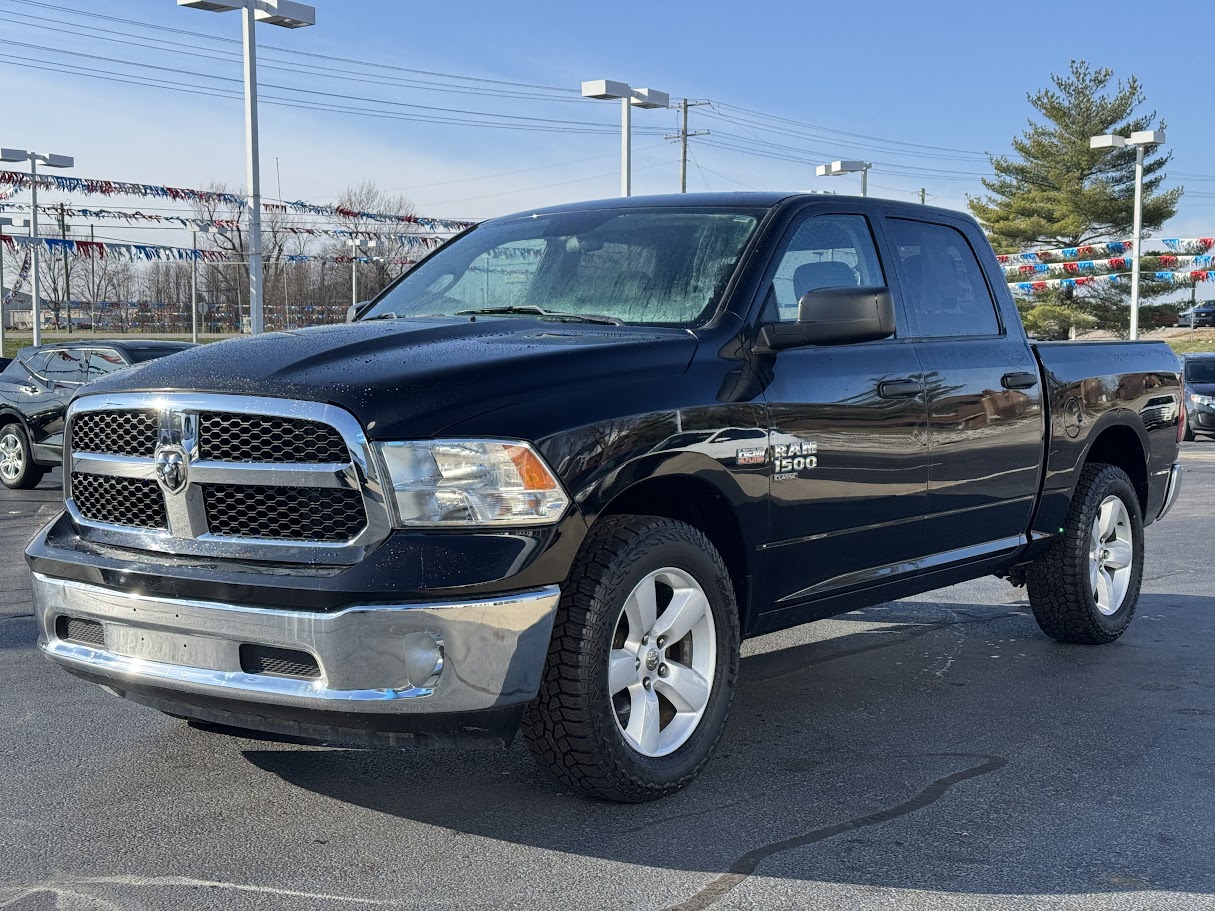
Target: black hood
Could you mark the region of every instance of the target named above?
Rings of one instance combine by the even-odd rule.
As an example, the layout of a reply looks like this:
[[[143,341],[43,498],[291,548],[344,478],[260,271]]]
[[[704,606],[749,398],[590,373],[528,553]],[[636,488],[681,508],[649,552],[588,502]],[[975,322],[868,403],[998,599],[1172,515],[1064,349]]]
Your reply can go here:
[[[121,391],[184,391],[244,394],[326,402],[351,410],[377,439],[425,437],[470,417],[576,385],[677,375],[686,369],[696,348],[696,338],[684,330],[563,323],[516,318],[476,320],[432,319],[385,320],[274,333],[207,344],[100,379],[81,390],[82,396]]]

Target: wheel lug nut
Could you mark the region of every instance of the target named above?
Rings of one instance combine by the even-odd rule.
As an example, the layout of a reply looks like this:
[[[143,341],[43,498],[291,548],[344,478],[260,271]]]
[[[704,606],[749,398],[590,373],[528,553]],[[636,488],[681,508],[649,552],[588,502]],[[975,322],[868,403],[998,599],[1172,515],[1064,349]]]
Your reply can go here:
[[[650,690],[652,685],[651,678],[645,677],[642,682],[643,687],[647,690]]]
[[[666,636],[660,636],[657,640],[657,646],[661,648],[665,646],[666,642]]]
[[[641,665],[641,661],[638,657],[635,662],[635,669],[639,669]]]
[[[647,645],[649,641],[648,634],[647,635],[643,635],[641,642],[642,645]]]
[[[658,669],[659,676],[664,678],[669,675],[669,669],[667,665],[661,664]]]

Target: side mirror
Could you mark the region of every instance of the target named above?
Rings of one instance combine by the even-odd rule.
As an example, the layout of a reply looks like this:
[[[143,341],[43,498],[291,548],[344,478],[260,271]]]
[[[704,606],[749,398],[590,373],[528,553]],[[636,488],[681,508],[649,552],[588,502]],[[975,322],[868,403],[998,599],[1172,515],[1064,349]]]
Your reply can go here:
[[[893,299],[888,289],[883,287],[839,287],[811,291],[800,297],[798,319],[795,323],[777,323],[762,327],[755,350],[762,353],[810,345],[837,345],[879,340],[892,336],[896,330]]]
[[[345,322],[350,323],[354,322],[362,311],[366,308],[370,301],[364,300],[351,305],[347,308]]]

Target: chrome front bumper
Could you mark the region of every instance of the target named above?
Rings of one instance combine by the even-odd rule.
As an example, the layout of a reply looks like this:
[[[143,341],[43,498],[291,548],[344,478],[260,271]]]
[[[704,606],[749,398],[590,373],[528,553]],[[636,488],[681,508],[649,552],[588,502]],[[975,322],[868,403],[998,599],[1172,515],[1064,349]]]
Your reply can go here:
[[[33,592],[42,652],[52,661],[125,695],[129,689],[206,705],[209,700],[248,709],[251,716],[274,718],[283,709],[314,711],[331,726],[376,727],[375,716],[470,713],[525,705],[538,692],[559,594],[556,587],[486,601],[353,606],[333,613],[268,609],[224,603],[151,597],[33,574]],[[308,680],[242,670],[241,646],[282,648],[313,657],[318,675]],[[61,636],[67,623],[59,618],[100,622],[104,643],[89,644]],[[182,710],[183,715],[208,718],[205,714]],[[258,729],[277,730],[270,723]]]

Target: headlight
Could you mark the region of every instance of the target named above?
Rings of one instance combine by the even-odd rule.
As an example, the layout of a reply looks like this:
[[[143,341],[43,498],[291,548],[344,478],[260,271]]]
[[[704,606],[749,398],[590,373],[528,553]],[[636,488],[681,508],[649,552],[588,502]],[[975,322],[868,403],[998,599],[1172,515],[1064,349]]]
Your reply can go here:
[[[387,471],[398,526],[518,526],[548,524],[560,519],[570,502],[556,477],[529,444],[520,441],[439,440],[411,442],[387,442],[375,444]]]
[[[1199,404],[1210,406],[1215,406],[1215,396],[1208,396],[1191,393],[1190,396],[1192,403]]]

